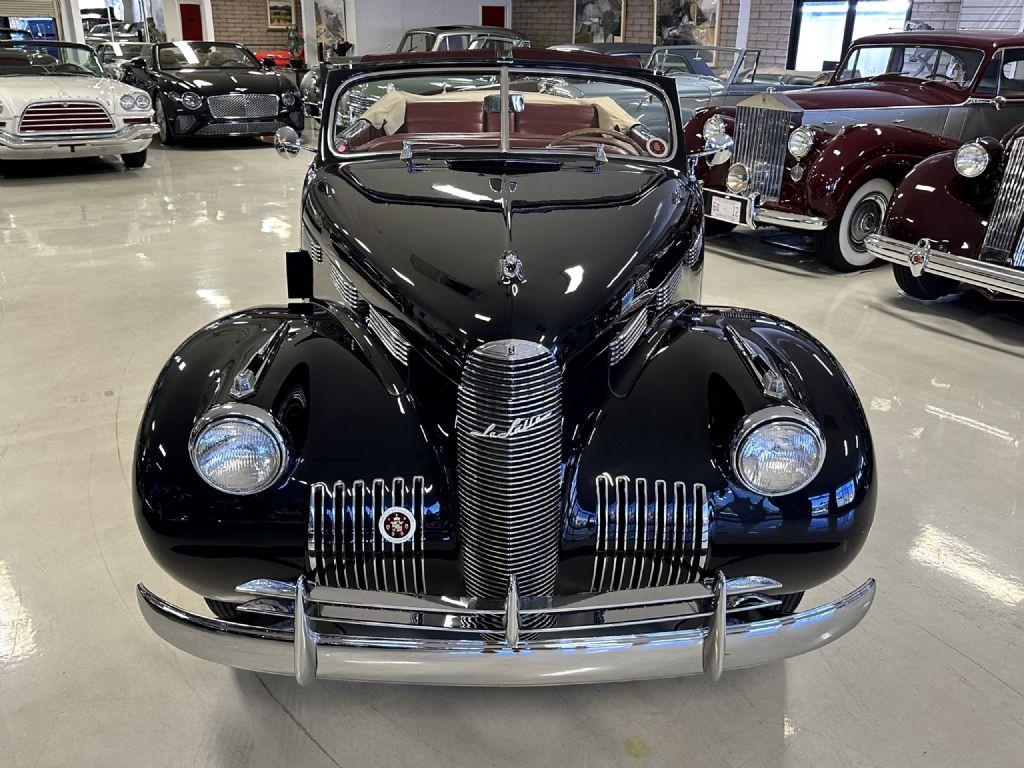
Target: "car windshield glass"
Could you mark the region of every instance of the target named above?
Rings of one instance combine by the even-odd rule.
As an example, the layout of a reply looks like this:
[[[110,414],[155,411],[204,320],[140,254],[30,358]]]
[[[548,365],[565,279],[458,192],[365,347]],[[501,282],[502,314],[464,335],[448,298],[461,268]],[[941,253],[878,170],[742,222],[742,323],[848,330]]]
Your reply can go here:
[[[432,50],[436,39],[435,35],[427,33],[410,33],[404,37],[398,49],[399,52],[422,52]]]
[[[147,57],[148,55],[150,46],[148,44],[116,43],[108,43],[100,46],[98,50],[100,54],[102,61],[106,62],[131,59],[138,57]]]
[[[259,61],[240,44],[205,42],[190,42],[181,41],[158,46],[158,65],[161,70],[202,69],[248,69],[259,68]]]
[[[75,75],[102,76],[103,70],[94,52],[86,46],[58,45],[41,41],[39,42],[16,42],[0,44],[0,76],[31,75]]]
[[[442,73],[413,73],[360,80],[339,92],[334,113],[333,146],[337,153],[400,151],[404,146],[445,146],[453,150],[501,148],[501,124],[500,73],[496,70],[446,71]],[[573,76],[542,71],[511,69],[509,73],[509,148],[513,150],[601,152],[606,155],[669,156],[673,142],[669,108],[663,93],[637,81],[590,75]]]
[[[678,46],[670,48],[660,49],[655,55],[652,66],[656,70],[669,76],[688,75],[700,75],[712,77],[727,83],[743,51],[735,49],[692,46]]]
[[[844,82],[892,76],[935,82],[957,89],[966,89],[973,81],[983,58],[982,52],[970,49],[907,45],[909,46],[866,46],[855,48],[849,53],[836,74],[836,82]]]

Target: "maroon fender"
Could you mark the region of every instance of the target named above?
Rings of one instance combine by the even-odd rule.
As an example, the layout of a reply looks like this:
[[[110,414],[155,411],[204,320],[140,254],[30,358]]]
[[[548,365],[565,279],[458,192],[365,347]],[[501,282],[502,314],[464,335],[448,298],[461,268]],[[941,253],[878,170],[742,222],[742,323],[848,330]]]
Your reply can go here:
[[[839,215],[855,190],[873,178],[883,178],[896,186],[919,161],[935,153],[959,148],[959,142],[917,130],[896,126],[857,124],[843,129],[835,136],[816,147],[811,156],[804,180],[807,207],[809,211],[830,220]]]

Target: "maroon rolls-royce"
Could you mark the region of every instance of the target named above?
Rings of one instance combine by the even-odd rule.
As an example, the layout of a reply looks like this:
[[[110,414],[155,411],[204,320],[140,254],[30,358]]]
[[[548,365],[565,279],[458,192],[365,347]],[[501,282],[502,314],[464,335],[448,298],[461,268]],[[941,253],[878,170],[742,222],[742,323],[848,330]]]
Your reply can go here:
[[[742,223],[752,227],[777,226],[814,232],[819,255],[828,266],[843,272],[870,266],[876,255],[867,248],[867,236],[879,232],[892,191],[915,164],[934,153],[956,149],[966,140],[1003,133],[1024,120],[1024,35],[989,32],[907,32],[863,37],[854,44],[826,86],[801,91],[759,94],[735,106],[700,110],[685,128],[688,151],[723,149],[700,162],[696,170],[704,184],[705,206],[711,230],[722,232]]]
[[[915,298],[931,300],[958,290],[962,284],[994,297],[1024,299],[1024,236],[1021,231],[1024,214],[1024,124],[997,140],[989,136],[963,144],[959,149],[936,154],[919,163],[896,189],[882,231],[867,238],[868,251],[892,263],[896,282],[904,292]]]

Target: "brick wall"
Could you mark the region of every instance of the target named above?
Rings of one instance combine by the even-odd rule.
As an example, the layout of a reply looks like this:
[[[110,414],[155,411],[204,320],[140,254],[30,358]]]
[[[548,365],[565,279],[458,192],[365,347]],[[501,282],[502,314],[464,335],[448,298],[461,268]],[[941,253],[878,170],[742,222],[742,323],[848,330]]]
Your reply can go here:
[[[961,2],[937,2],[933,0],[915,0],[912,7],[911,20],[925,22],[935,29],[957,29]]]
[[[654,42],[655,6],[653,0],[625,0],[625,29],[624,42],[630,42],[649,43]]]
[[[552,45],[571,42],[574,23],[574,3],[570,0],[512,0],[511,27],[528,37],[534,47],[545,48]]]
[[[267,0],[211,0],[211,7],[216,39],[221,41],[240,42],[253,49],[286,48],[288,40],[287,31],[283,29],[268,29]],[[296,23],[299,23],[299,0],[295,2]]]

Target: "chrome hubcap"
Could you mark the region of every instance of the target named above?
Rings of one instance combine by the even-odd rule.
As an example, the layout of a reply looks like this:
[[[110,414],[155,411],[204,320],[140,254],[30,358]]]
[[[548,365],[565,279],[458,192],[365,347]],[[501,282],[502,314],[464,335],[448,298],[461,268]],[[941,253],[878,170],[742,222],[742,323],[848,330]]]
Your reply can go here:
[[[851,217],[849,228],[849,239],[852,246],[860,251],[866,251],[865,240],[868,235],[880,232],[888,200],[883,193],[873,192],[862,199],[858,202]]]

